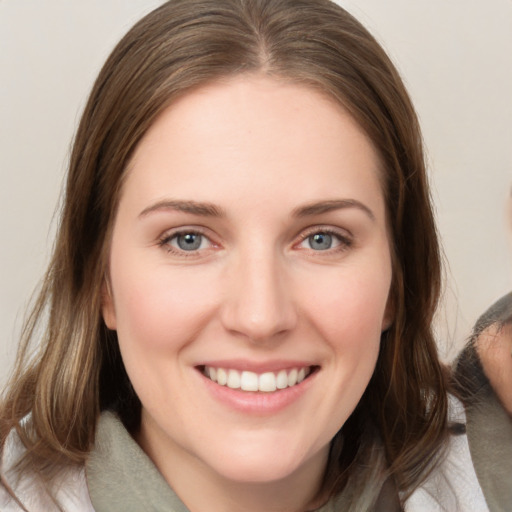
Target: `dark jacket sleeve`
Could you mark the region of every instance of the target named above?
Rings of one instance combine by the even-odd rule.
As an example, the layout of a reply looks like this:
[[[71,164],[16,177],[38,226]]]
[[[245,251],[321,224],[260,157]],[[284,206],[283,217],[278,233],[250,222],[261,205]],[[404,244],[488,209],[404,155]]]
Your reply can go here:
[[[470,340],[454,364],[453,373],[453,382],[457,394],[464,404],[466,412],[466,428],[471,456],[478,479],[491,512],[512,512],[512,420],[502,406],[485,374],[474,344],[482,332],[493,324],[504,325],[512,322],[512,292],[498,301],[478,319]]]

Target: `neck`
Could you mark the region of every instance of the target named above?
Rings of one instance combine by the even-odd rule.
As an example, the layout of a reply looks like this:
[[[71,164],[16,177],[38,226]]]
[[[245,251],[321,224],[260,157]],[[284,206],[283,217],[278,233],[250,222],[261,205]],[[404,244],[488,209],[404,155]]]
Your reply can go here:
[[[312,482],[307,480],[301,475],[295,475],[277,482],[267,483],[235,482],[220,478],[212,480],[211,475],[205,475],[194,470],[193,475],[183,472],[179,478],[174,478],[169,483],[185,503],[191,512],[200,512],[207,510],[214,512],[238,512],[242,510],[246,512],[303,512],[314,510],[319,504],[315,503],[315,497],[319,487],[320,481]],[[198,487],[202,492],[197,493]]]
[[[138,438],[138,442],[156,466],[170,486],[191,512],[238,512],[242,510],[246,512],[306,512],[318,508],[322,503],[319,494],[328,457],[328,446],[319,452],[286,477],[275,480],[263,481],[247,481],[228,478],[217,472],[194,455],[169,441],[164,446],[161,442],[155,443],[145,436],[143,429]]]

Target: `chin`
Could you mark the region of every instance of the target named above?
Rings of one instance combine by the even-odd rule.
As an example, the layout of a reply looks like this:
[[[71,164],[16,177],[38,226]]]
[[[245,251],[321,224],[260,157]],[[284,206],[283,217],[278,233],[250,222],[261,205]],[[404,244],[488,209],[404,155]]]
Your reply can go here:
[[[270,443],[264,446],[257,442],[249,443],[233,443],[223,451],[221,456],[217,453],[212,458],[210,466],[216,473],[228,480],[239,483],[249,483],[268,484],[284,480],[297,474],[303,472],[314,474],[318,472],[319,466],[323,468],[327,462],[329,445],[311,453],[311,451],[305,452],[303,447],[282,442]],[[208,463],[204,458],[204,462]]]
[[[301,466],[301,464],[290,461],[267,460],[263,461],[259,460],[255,461],[249,460],[233,460],[226,464],[220,465],[215,469],[217,473],[225,479],[240,484],[270,484],[285,480],[295,474]]]

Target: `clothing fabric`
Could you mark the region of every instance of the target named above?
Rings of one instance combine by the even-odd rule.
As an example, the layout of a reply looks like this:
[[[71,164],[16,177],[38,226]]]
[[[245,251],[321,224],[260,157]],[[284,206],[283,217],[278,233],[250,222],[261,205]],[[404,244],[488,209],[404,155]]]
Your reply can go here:
[[[490,404],[486,404],[483,410],[473,411],[467,416],[468,435],[456,435],[451,440],[447,457],[439,469],[411,496],[406,505],[405,512],[504,512],[512,510],[512,499],[510,493],[512,473],[512,456],[507,455],[512,449],[512,423],[508,417],[503,417],[500,404],[496,400]],[[104,412],[99,421],[95,446],[84,469],[70,470],[62,478],[56,492],[56,498],[65,512],[138,512],[142,510],[150,510],[156,512],[188,512],[187,508],[168,485],[151,461],[132,438],[118,418],[112,412]],[[32,478],[23,478],[18,482],[13,481],[11,485],[29,512],[49,512],[57,509],[40,483]],[[3,458],[3,467],[13,467],[22,450],[18,439],[11,433]],[[0,510],[4,512],[19,512],[22,508],[0,491]],[[453,420],[463,423],[467,420],[461,402],[452,400]],[[338,512],[343,510],[341,497],[327,504],[317,512]],[[377,510],[390,511],[378,503]],[[488,425],[492,426],[490,433]]]
[[[405,512],[512,512],[512,420],[501,406],[486,378],[475,351],[473,339],[462,353],[455,366],[455,377],[462,402],[451,397],[450,420],[466,431],[451,437],[446,459],[421,487],[414,492],[406,504]],[[169,486],[152,462],[130,435],[114,413],[106,411],[100,417],[94,446],[85,467],[67,470],[52,491],[61,509],[66,512],[137,512],[149,510],[156,512],[188,512],[187,508]],[[60,510],[49,496],[42,482],[27,474],[17,480],[13,469],[23,452],[23,447],[15,432],[11,432],[2,455],[1,469],[4,480],[29,512],[50,512]],[[0,485],[0,512],[18,512],[23,510],[16,501],[10,498],[4,486]],[[342,495],[322,507],[318,512],[339,512],[345,510]],[[496,308],[492,309],[478,321],[474,336],[496,319]],[[382,493],[373,512],[394,512],[396,507],[387,501],[386,493]],[[512,311],[512,293],[507,297],[505,310]],[[503,309],[503,301],[498,306]]]
[[[506,512],[512,511],[512,419],[501,405],[486,376],[474,345],[483,331],[492,325],[501,326],[512,322],[512,293],[509,293],[492,305],[476,322],[472,338],[459,356],[454,366],[454,380],[467,414],[466,428],[472,460],[487,502],[491,511]]]
[[[51,499],[42,482],[32,475],[22,475],[19,479],[14,470],[17,463],[24,451],[24,447],[15,432],[11,431],[6,442],[2,455],[1,470],[3,481],[7,483],[14,492],[17,498],[29,512],[49,512],[60,511],[55,501],[60,505],[60,509],[66,512],[95,512],[89,496],[85,475],[85,468],[76,468],[67,470],[61,475],[57,486],[52,489],[55,500]],[[0,484],[0,512],[19,512],[23,510],[17,502],[11,498],[5,486]]]

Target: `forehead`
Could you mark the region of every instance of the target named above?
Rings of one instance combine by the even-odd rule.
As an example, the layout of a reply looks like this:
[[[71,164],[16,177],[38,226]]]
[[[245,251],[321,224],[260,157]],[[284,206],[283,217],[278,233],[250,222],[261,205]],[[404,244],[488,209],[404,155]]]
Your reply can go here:
[[[246,194],[263,197],[272,196],[306,202],[317,200],[319,196],[354,194],[362,196],[382,196],[379,183],[381,174],[379,158],[371,142],[356,122],[338,102],[310,87],[260,76],[241,76],[201,87],[183,96],[162,112],[138,146],[128,169],[124,193],[136,191],[139,196],[146,195],[157,199],[159,195],[170,193],[183,195],[194,199],[211,201],[213,194],[226,199]]]

